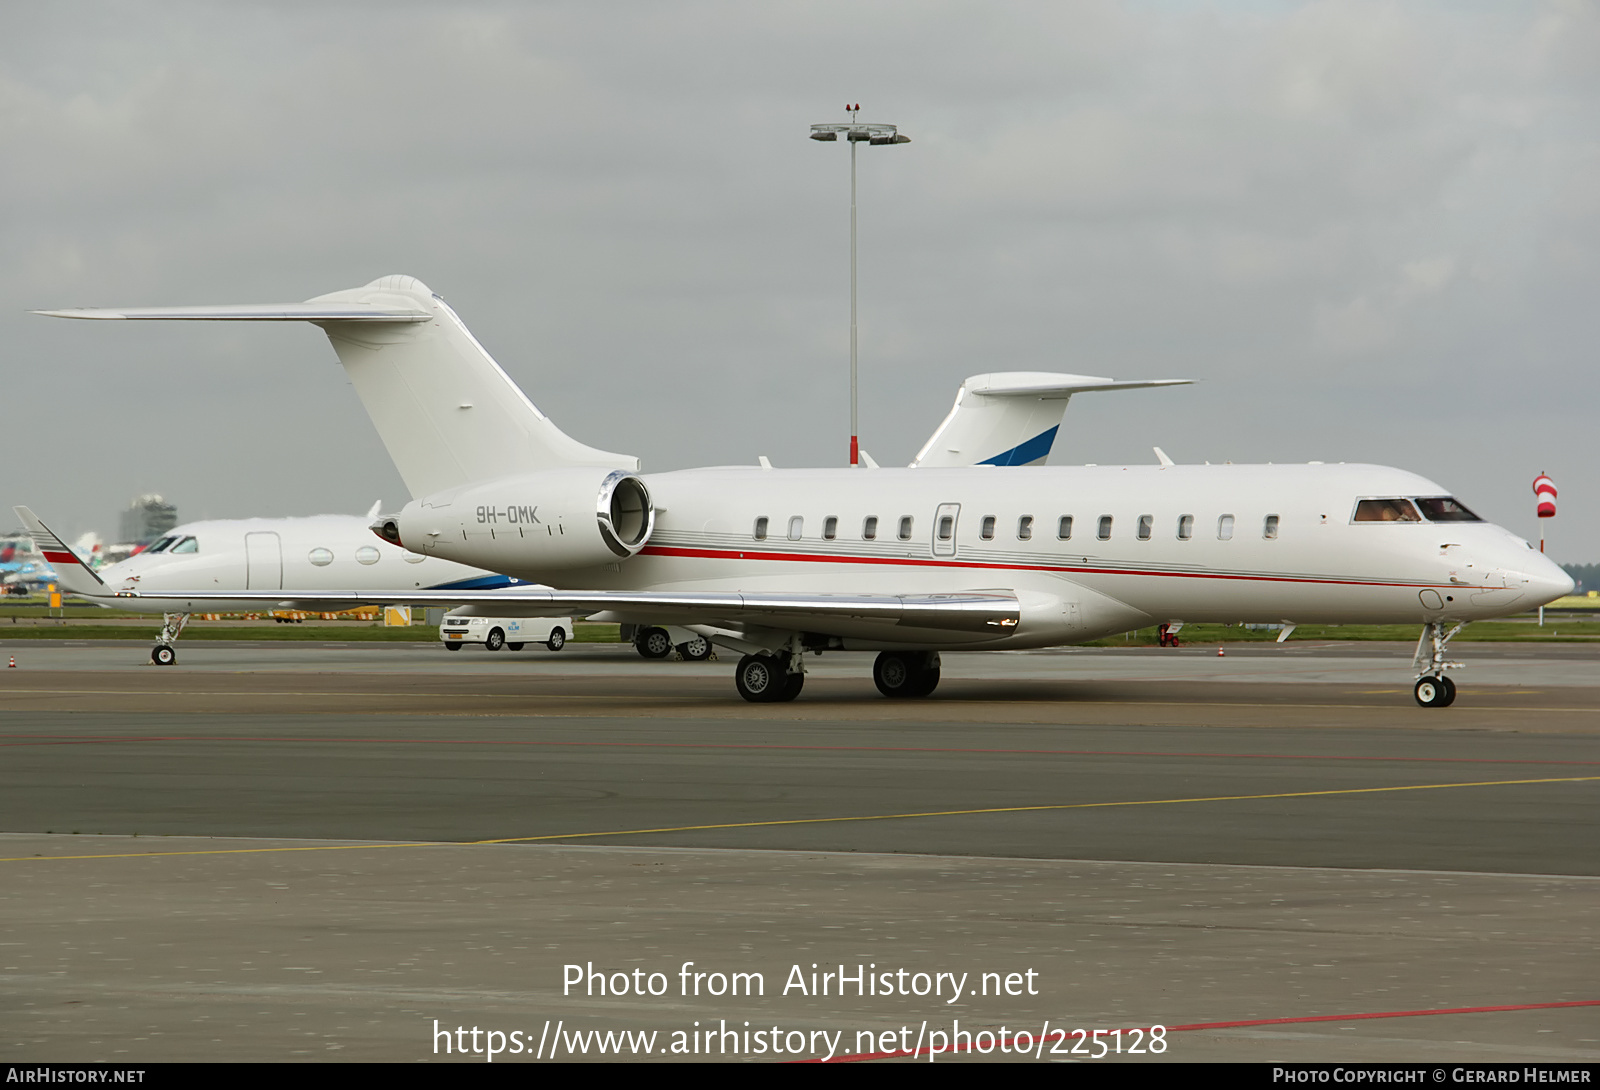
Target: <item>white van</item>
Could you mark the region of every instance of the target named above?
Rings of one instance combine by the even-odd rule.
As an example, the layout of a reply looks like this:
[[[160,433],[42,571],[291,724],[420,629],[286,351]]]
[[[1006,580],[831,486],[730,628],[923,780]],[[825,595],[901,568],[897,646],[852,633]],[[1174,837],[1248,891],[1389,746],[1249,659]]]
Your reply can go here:
[[[447,650],[459,650],[464,643],[481,643],[488,651],[498,651],[504,648],[514,651],[521,650],[528,643],[542,643],[551,651],[560,651],[573,630],[572,618],[507,618],[470,616],[457,609],[446,614],[440,626],[440,638]]]

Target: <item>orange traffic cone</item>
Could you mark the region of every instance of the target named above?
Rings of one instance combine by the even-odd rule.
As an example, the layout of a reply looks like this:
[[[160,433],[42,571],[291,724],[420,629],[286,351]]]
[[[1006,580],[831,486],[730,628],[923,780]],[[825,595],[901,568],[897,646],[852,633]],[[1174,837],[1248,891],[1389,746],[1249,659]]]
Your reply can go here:
[[[15,668],[17,664],[14,656],[10,656],[9,661],[9,668]]]
[[[1225,652],[1223,648],[1219,647],[1217,654],[1218,657],[1225,657]]]

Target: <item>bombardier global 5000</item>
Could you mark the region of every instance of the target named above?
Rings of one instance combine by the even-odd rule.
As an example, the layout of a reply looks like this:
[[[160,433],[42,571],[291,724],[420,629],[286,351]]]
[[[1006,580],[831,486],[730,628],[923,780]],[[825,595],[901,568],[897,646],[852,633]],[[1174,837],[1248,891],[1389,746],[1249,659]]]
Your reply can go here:
[[[792,700],[804,686],[806,653],[875,651],[874,680],[886,697],[925,697],[938,685],[941,651],[1033,648],[1076,643],[1160,622],[1419,623],[1415,696],[1423,706],[1447,706],[1455,697],[1445,645],[1465,622],[1531,609],[1570,591],[1572,579],[1521,538],[1478,517],[1440,485],[1404,470],[1368,465],[1041,466],[1021,456],[947,468],[929,463],[901,469],[792,469],[724,467],[646,474],[634,458],[585,446],[563,433],[522,394],[441,298],[412,277],[391,276],[303,303],[49,311],[54,316],[105,319],[307,321],[324,328],[408,488],[413,501],[372,523],[380,538],[411,551],[551,586],[472,593],[412,590],[399,597],[342,588],[229,592],[225,598],[331,607],[382,601],[481,606],[524,616],[577,614],[693,632],[743,654],[734,674],[738,692],[750,701]],[[74,557],[31,512],[18,509],[68,588],[77,590]],[[121,593],[176,611],[198,610],[220,597],[201,586],[179,591]]]

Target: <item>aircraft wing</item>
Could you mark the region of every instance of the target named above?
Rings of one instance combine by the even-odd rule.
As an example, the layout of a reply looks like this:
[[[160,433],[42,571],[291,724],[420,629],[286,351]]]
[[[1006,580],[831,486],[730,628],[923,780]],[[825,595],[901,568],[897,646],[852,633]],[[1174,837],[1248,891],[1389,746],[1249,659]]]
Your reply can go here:
[[[471,592],[428,590],[298,592],[293,590],[174,592],[119,592],[112,597],[162,605],[172,612],[200,612],[217,602],[259,601],[265,609],[345,610],[364,605],[404,604],[445,607],[468,605],[513,616],[586,616],[600,612],[637,616],[654,624],[707,624],[760,625],[828,631],[893,626],[970,633],[990,633],[996,638],[1011,634],[1019,619],[1020,605],[1014,594],[1004,590],[922,595],[790,593],[589,591],[522,588],[500,592]]]

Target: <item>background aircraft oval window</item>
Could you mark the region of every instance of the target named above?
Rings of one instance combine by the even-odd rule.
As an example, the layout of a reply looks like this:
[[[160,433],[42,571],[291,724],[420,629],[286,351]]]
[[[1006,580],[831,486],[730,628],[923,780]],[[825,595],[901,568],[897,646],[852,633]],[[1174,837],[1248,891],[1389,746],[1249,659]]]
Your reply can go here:
[[[769,518],[765,516],[761,516],[756,519],[754,524],[753,535],[754,539],[759,540],[766,540],[768,533]]]
[[[423,562],[426,557],[406,550],[403,554],[403,558],[405,562],[414,564]]]
[[[1097,535],[1100,540],[1108,540],[1111,538],[1113,522],[1113,517],[1108,515],[1100,516]]]
[[[1191,540],[1193,533],[1194,519],[1193,515],[1187,514],[1179,517],[1177,528],[1177,538],[1180,540]]]
[[[803,532],[803,516],[792,516],[788,523],[788,527],[787,536],[789,540],[800,540]]]
[[[1061,516],[1058,522],[1058,529],[1057,536],[1059,540],[1070,540],[1072,532],[1073,521],[1073,517],[1069,515],[1067,516]]]
[[[1219,540],[1230,540],[1233,535],[1234,525],[1234,515],[1228,514],[1220,517],[1218,521],[1218,525],[1217,536]]]
[[[356,550],[355,559],[360,563],[364,565],[371,565],[377,563],[380,558],[379,550],[374,546],[362,546]]]
[[[1138,519],[1137,536],[1138,540],[1150,540],[1153,532],[1153,515],[1143,515]]]
[[[834,540],[837,535],[838,518],[835,516],[830,516],[825,519],[822,536],[826,540]]]
[[[949,541],[953,535],[954,520],[952,516],[946,515],[940,517],[938,525],[938,538],[943,541]]]
[[[1263,537],[1267,539],[1276,539],[1278,535],[1279,516],[1275,514],[1266,516],[1263,528]]]
[[[185,553],[183,554],[196,553],[198,550],[198,544],[197,539],[191,536],[183,537],[183,538],[170,548],[170,553],[175,554]]]
[[[912,516],[902,516],[899,522],[899,539],[905,541],[909,541],[912,537],[914,521]]]
[[[1017,536],[1019,540],[1031,540],[1032,532],[1033,516],[1029,515],[1020,516],[1018,523]]]
[[[982,521],[980,535],[982,540],[992,540],[994,536],[996,520],[995,516],[990,515],[984,517]]]
[[[311,549],[308,556],[309,562],[315,566],[326,566],[332,562],[334,558],[332,551],[326,548],[319,547]]]
[[[879,519],[875,515],[864,518],[862,536],[864,540],[875,540],[877,533]]]

